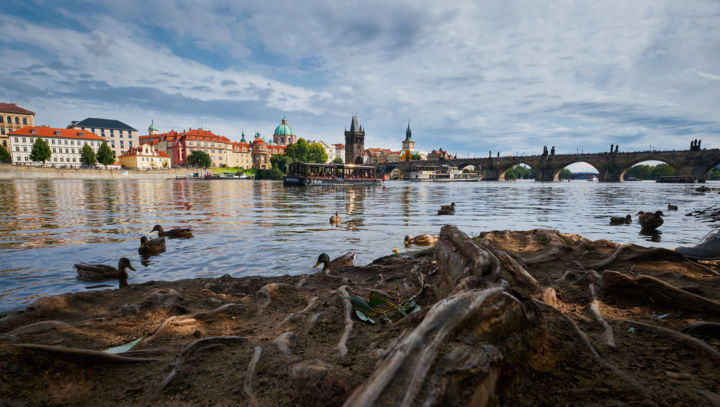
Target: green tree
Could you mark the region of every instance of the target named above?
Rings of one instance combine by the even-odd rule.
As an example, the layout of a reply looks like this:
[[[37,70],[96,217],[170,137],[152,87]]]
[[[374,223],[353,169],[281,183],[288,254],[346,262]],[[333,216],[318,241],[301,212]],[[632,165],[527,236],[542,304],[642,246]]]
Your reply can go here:
[[[187,161],[189,165],[196,167],[201,167],[206,168],[210,167],[212,162],[210,156],[204,152],[199,150],[195,150],[187,157]]]
[[[674,168],[668,164],[662,164],[655,166],[655,167],[652,171],[652,179],[657,179],[663,176],[670,176],[675,175],[676,172]]]
[[[326,163],[328,158],[327,153],[321,144],[316,142],[309,145],[308,156],[308,161],[314,163]]]
[[[337,157],[331,162],[338,164],[344,164],[344,162],[342,158],[343,157]]]
[[[4,146],[0,145],[0,162],[5,163],[10,163],[11,161],[11,156],[7,149],[6,150]]]
[[[284,173],[288,173],[287,172],[289,165],[293,163],[293,159],[286,155],[280,154],[275,154],[271,156],[270,161],[272,166],[277,168]]]
[[[115,161],[115,157],[114,153],[110,148],[105,141],[103,141],[97,151],[96,157],[98,162],[102,164],[107,168],[107,165],[113,164]]]
[[[706,177],[707,180],[720,180],[720,169],[716,167],[714,167],[709,171],[707,172]]]
[[[284,174],[280,169],[274,166],[269,170],[257,170],[255,175],[255,179],[283,180]]]
[[[411,156],[411,160],[420,160],[422,159],[419,153],[413,153]]]
[[[294,162],[309,162],[309,154],[310,146],[304,138],[299,138],[297,143],[291,144],[286,147],[286,155],[293,159]]]
[[[80,160],[81,163],[88,167],[95,165],[97,161],[96,155],[92,148],[86,143],[83,147],[81,151],[81,155]]]
[[[52,153],[50,148],[46,141],[39,137],[38,137],[34,143],[31,151],[30,158],[33,161],[42,161],[43,166],[47,160],[51,157]]]

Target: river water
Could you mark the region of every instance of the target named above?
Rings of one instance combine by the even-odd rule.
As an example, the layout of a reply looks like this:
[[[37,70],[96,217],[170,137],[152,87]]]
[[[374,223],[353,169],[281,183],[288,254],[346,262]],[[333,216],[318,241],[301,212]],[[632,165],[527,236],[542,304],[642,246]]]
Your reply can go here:
[[[356,264],[366,264],[396,248],[402,249],[405,234],[438,233],[441,225],[451,222],[472,236],[487,230],[549,228],[582,235],[588,238],[669,248],[696,243],[714,226],[683,214],[716,205],[718,193],[695,193],[696,185],[637,182],[610,184],[582,181],[545,183],[531,181],[499,182],[436,183],[386,182],[383,186],[323,188],[283,187],[281,182],[233,180],[135,180],[117,181],[77,180],[0,180],[0,312],[19,308],[42,296],[85,290],[94,283],[78,281],[72,264],[82,262],[116,264],[120,257],[129,257],[137,272],[130,271],[129,283],[199,277],[296,274],[310,273],[319,253],[325,252],[333,257],[354,249],[357,253]],[[154,225],[193,227],[195,238],[168,240],[166,252],[142,261],[137,252],[140,236],[147,235]],[[667,215],[658,237],[641,236],[634,215],[632,225],[609,226],[608,216],[634,214],[638,211],[662,210]],[[454,201],[458,207],[454,216],[436,216],[439,206]],[[341,225],[330,225],[328,219],[337,211],[343,219]],[[666,210],[668,202],[681,208],[675,213]]]

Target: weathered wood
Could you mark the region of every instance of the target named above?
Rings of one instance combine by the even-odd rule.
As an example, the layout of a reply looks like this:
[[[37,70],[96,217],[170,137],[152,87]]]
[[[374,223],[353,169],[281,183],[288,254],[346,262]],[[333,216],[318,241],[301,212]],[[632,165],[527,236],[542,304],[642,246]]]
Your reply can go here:
[[[616,344],[612,328],[604,318],[599,308],[600,302],[597,297],[595,284],[592,283],[588,285],[588,290],[590,297],[590,301],[588,305],[588,311],[591,315],[600,325],[603,331],[601,338],[603,343],[607,346],[615,349]]]
[[[604,291],[615,293],[629,294],[634,298],[640,298],[648,300],[681,309],[716,314],[720,314],[720,303],[712,300],[677,288],[663,281],[653,277],[645,275],[639,275],[636,277],[627,276],[615,271],[606,270],[601,274]]]

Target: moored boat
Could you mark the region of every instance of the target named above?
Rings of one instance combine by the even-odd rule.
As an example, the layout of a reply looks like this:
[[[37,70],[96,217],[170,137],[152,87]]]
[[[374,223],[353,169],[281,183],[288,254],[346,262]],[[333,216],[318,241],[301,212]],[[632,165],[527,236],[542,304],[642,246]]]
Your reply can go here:
[[[316,186],[321,185],[371,185],[380,184],[381,180],[376,178],[375,166],[370,166],[347,164],[326,164],[304,163],[292,163],[288,169],[288,173],[283,179],[284,185]]]

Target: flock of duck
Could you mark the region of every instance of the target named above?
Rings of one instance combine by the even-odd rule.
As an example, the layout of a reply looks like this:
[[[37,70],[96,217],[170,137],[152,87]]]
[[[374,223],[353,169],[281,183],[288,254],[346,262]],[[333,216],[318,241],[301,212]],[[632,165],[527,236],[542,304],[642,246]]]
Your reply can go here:
[[[127,282],[128,276],[127,269],[135,271],[128,258],[124,257],[119,260],[117,268],[109,265],[101,264],[90,264],[82,263],[73,265],[77,270],[78,279],[88,281],[118,280],[121,287],[127,286]],[[149,239],[145,236],[140,237],[140,246],[137,252],[142,256],[147,257],[161,253],[166,250],[166,245],[165,238],[193,238],[191,227],[181,228],[173,228],[166,231],[161,225],[155,225],[151,232],[158,232],[158,238]]]
[[[661,226],[665,221],[661,218],[665,216],[663,212],[659,210],[655,212],[645,212],[641,211],[637,213],[638,218],[637,221],[640,224],[642,233],[650,233],[655,232],[657,228]],[[610,225],[620,225],[632,223],[632,216],[629,214],[624,217],[618,217],[610,216]],[[677,206],[668,203],[668,210],[674,211],[679,210]]]

